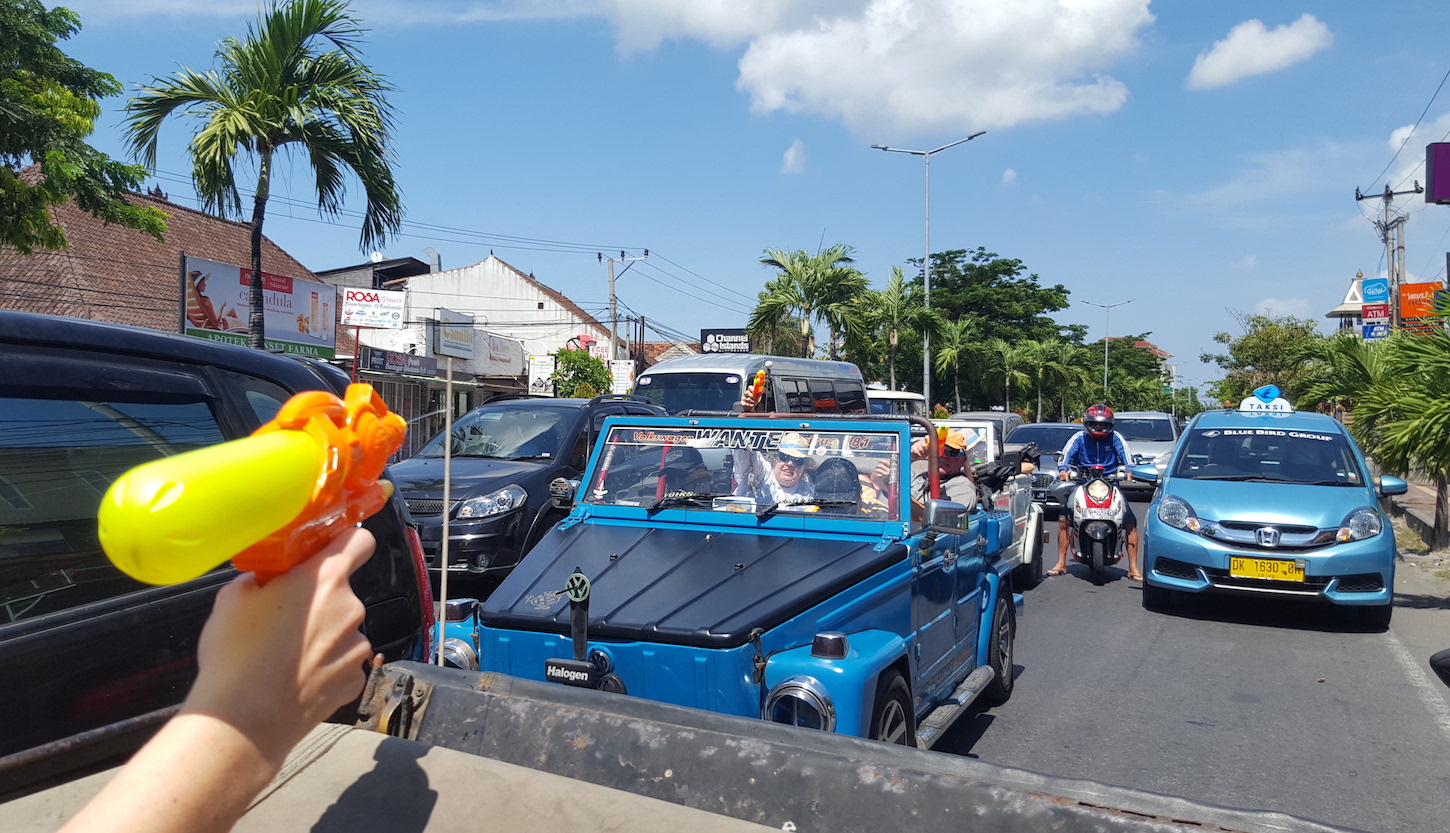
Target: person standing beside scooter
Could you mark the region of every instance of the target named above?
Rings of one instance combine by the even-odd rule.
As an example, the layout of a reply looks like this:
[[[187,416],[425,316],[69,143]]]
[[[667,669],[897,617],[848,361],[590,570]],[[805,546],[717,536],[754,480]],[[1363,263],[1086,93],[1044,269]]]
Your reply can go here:
[[[1070,480],[1072,468],[1100,467],[1109,474],[1123,473],[1126,478],[1131,459],[1123,438],[1114,429],[1114,413],[1105,405],[1098,404],[1088,408],[1083,419],[1083,430],[1073,436],[1064,447],[1058,467],[1058,475],[1061,480]],[[1142,581],[1137,560],[1138,542],[1137,519],[1130,505],[1125,505],[1126,513],[1123,522],[1129,566],[1127,578]],[[1064,501],[1059,515],[1058,562],[1046,575],[1064,575],[1067,571],[1067,557],[1071,519],[1070,501]]]

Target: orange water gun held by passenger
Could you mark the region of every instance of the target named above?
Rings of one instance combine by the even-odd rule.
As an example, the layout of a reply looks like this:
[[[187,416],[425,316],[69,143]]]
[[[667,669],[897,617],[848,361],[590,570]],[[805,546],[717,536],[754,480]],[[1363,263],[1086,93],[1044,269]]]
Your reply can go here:
[[[402,446],[407,424],[390,410],[369,384],[351,384],[342,399],[326,391],[296,393],[271,420],[248,437],[149,462],[127,472],[114,482],[104,497],[98,515],[100,544],[119,569],[136,579],[151,584],[174,584],[195,578],[230,559],[238,570],[254,572],[262,584],[309,558],[334,537],[379,510],[392,495],[393,485],[380,477],[388,458]]]

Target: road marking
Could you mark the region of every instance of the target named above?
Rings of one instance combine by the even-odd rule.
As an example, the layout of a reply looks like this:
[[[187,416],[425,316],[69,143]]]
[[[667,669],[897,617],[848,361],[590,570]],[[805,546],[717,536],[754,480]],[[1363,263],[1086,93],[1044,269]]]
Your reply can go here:
[[[1392,630],[1386,630],[1391,651],[1406,671],[1406,676],[1410,683],[1418,689],[1423,701],[1447,739],[1450,739],[1450,706],[1446,702],[1438,689]]]

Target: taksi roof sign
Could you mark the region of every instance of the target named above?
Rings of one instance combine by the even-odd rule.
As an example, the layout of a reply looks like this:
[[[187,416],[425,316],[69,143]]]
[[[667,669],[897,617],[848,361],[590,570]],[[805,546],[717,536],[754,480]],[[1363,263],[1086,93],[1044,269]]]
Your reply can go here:
[[[1237,409],[1241,412],[1256,413],[1292,413],[1294,409],[1290,403],[1280,395],[1280,390],[1275,385],[1267,385],[1253,391],[1252,396],[1245,398]]]

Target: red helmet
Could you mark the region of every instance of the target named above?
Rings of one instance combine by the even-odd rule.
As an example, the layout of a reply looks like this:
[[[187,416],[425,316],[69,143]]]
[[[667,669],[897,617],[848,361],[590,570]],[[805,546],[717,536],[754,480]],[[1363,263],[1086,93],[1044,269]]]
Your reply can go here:
[[[1100,439],[1106,437],[1113,431],[1114,423],[1114,412],[1105,405],[1098,404],[1088,408],[1083,419],[1084,428],[1090,436]]]

